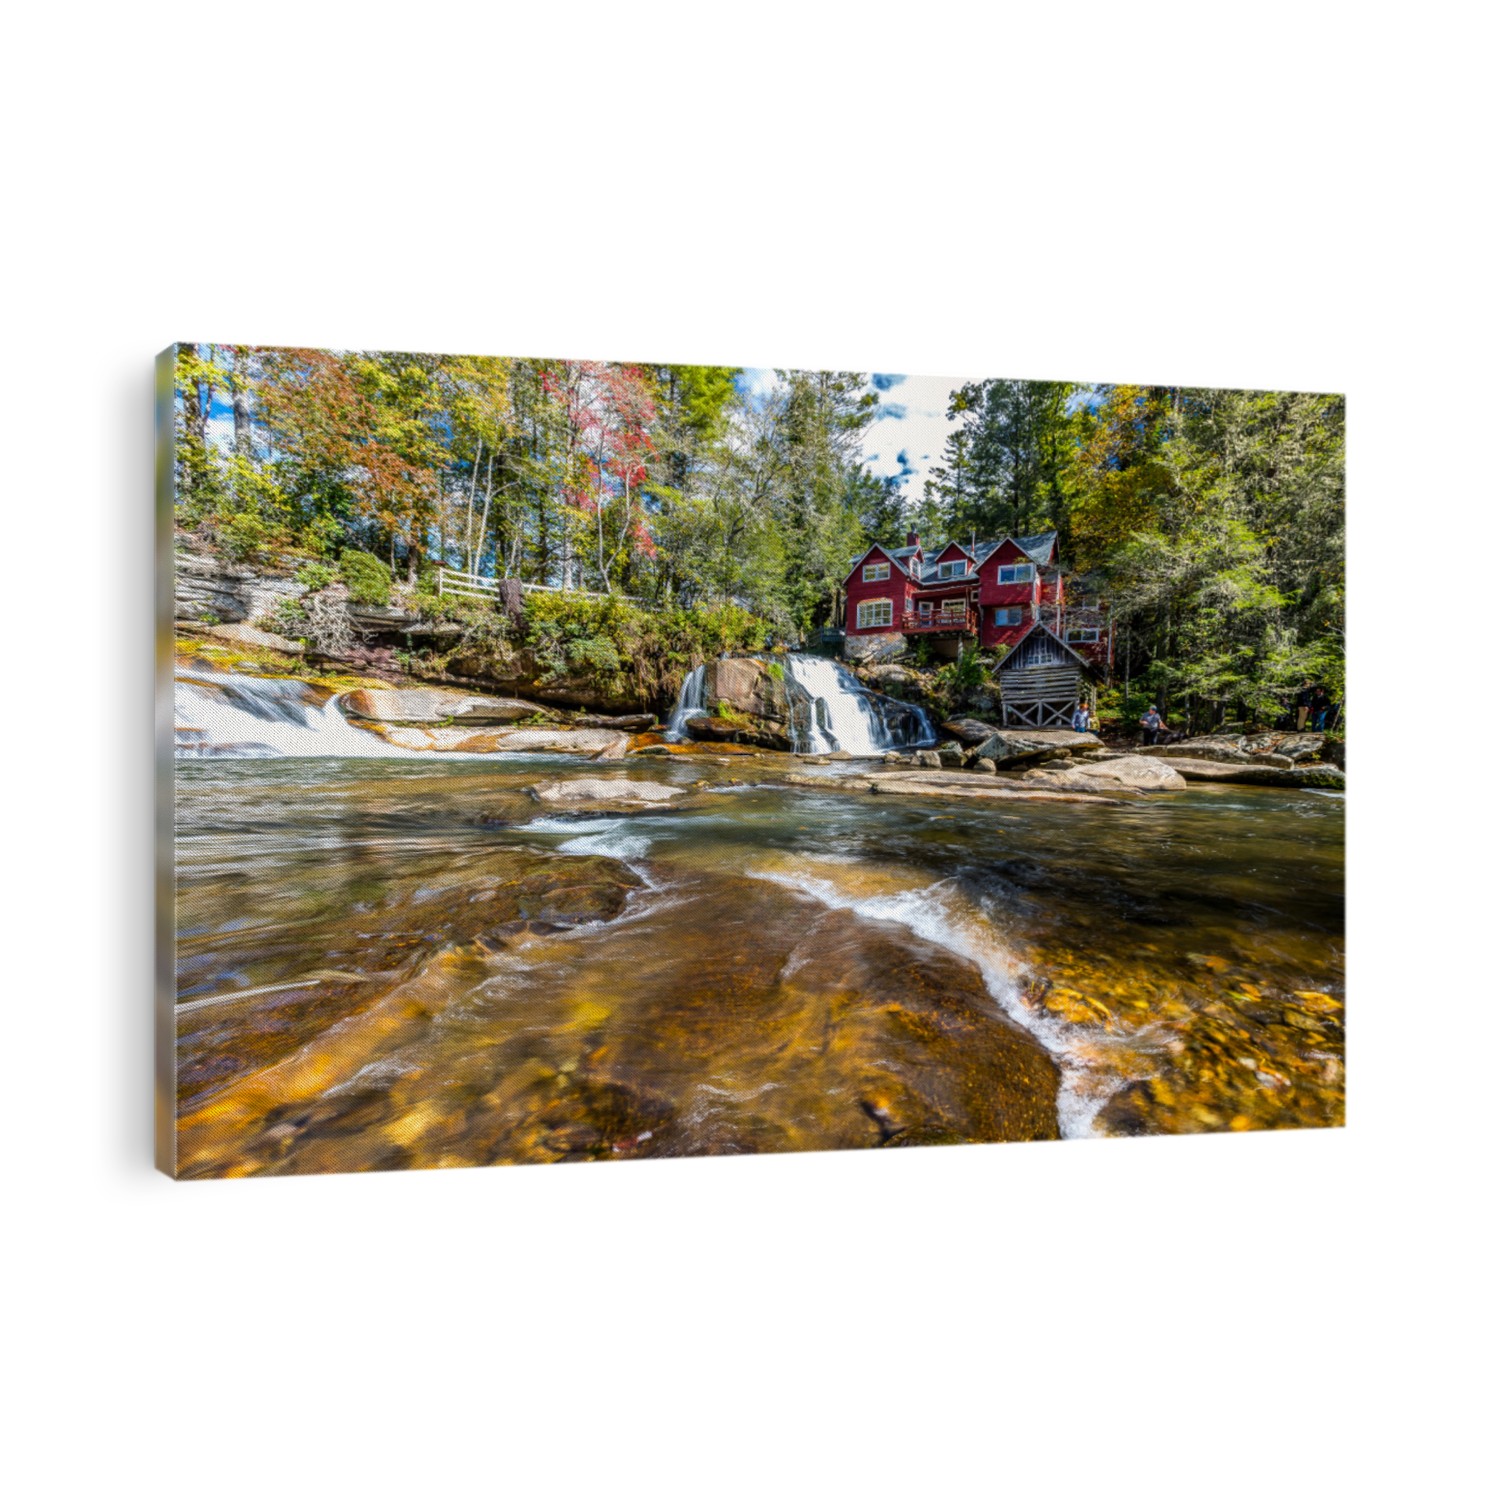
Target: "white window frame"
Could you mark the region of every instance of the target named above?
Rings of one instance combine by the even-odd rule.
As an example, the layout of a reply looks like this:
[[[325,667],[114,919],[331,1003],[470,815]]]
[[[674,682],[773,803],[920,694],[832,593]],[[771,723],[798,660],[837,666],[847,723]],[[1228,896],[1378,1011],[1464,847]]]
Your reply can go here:
[[[1000,565],[997,570],[997,584],[1003,585],[1033,582],[1035,577],[1035,564],[1027,564]]]
[[[893,603],[889,598],[860,601],[857,606],[856,621],[856,629],[870,629],[883,627],[890,627],[893,623]],[[884,618],[874,618],[879,611],[884,611]]]
[[[887,580],[890,576],[891,568],[889,561],[866,563],[863,568],[862,580],[867,582]]]
[[[957,577],[962,577],[968,570],[968,560],[950,560],[938,563],[937,568],[937,577],[941,580]]]
[[[993,625],[997,628],[1009,628],[1024,623],[1025,615],[1024,607],[1019,605],[996,606],[994,610]],[[1015,619],[1007,619],[1002,621],[999,617],[1002,613],[1015,615]]]
[[[1070,627],[1065,630],[1065,642],[1070,644],[1081,643],[1097,644],[1100,638],[1100,632],[1098,628],[1084,627]]]

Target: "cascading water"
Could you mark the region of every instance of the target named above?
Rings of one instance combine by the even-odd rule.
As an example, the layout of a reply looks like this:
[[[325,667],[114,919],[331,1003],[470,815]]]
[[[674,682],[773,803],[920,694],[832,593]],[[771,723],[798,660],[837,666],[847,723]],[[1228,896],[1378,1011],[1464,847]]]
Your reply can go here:
[[[705,667],[701,665],[692,670],[684,680],[677,702],[669,719],[664,738],[676,741],[686,738],[685,726],[688,720],[704,713],[706,707],[703,697]]]
[[[863,687],[848,669],[826,658],[792,653],[783,658],[787,674],[808,699],[806,714],[793,713],[795,751],[814,754],[842,750],[855,757],[879,757],[891,750],[914,748],[935,743],[936,737],[926,712],[920,707],[874,693]]]
[[[176,756],[184,757],[245,758],[332,756],[347,757],[393,757],[409,754],[370,732],[358,728],[343,717],[337,696],[324,700],[306,683],[293,679],[258,678],[228,673],[179,673],[175,688]]]

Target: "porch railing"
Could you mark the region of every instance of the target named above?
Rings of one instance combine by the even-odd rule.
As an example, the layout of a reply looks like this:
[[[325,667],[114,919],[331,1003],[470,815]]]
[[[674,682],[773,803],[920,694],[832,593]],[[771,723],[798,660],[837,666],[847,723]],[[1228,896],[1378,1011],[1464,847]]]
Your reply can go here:
[[[978,614],[971,608],[960,610],[907,611],[902,615],[902,629],[904,633],[928,631],[974,633],[978,627]]]

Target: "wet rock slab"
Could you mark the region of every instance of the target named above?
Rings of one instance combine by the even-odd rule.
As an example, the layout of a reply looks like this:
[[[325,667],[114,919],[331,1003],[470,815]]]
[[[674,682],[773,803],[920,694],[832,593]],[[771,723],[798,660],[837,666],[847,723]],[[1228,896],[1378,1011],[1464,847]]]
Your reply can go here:
[[[572,813],[655,811],[670,807],[688,795],[687,789],[648,781],[619,778],[582,777],[564,781],[537,784],[530,789],[532,796],[545,806]]]
[[[1183,790],[1188,783],[1170,764],[1144,757],[1124,756],[1089,762],[1075,766],[1048,765],[1026,771],[1023,784],[1066,791],[1117,793],[1139,793]]]
[[[1225,763],[1186,757],[1164,757],[1161,761],[1190,782],[1212,782],[1273,787],[1342,790],[1346,784],[1346,774],[1334,766],[1318,764],[1278,766],[1252,763]]]
[[[396,689],[366,689],[350,693],[343,699],[343,709],[352,718],[396,725],[435,725],[440,724],[485,726],[514,724],[539,717],[556,719],[556,712],[523,700],[465,693],[442,688],[424,687]]]
[[[1036,786],[1023,781],[966,772],[921,769],[911,770],[882,770],[843,776],[821,776],[793,773],[784,776],[786,784],[822,790],[923,798],[949,798],[994,802],[1043,801],[1110,803],[1120,799],[1095,792]]]

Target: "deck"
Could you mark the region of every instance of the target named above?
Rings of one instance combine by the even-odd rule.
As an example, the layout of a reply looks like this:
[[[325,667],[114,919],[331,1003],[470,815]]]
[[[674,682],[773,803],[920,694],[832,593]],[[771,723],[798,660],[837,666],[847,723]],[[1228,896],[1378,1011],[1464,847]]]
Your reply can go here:
[[[904,634],[938,635],[945,634],[975,634],[978,630],[979,619],[977,610],[969,608],[961,610],[934,610],[929,612],[909,611],[902,615],[901,629]]]

